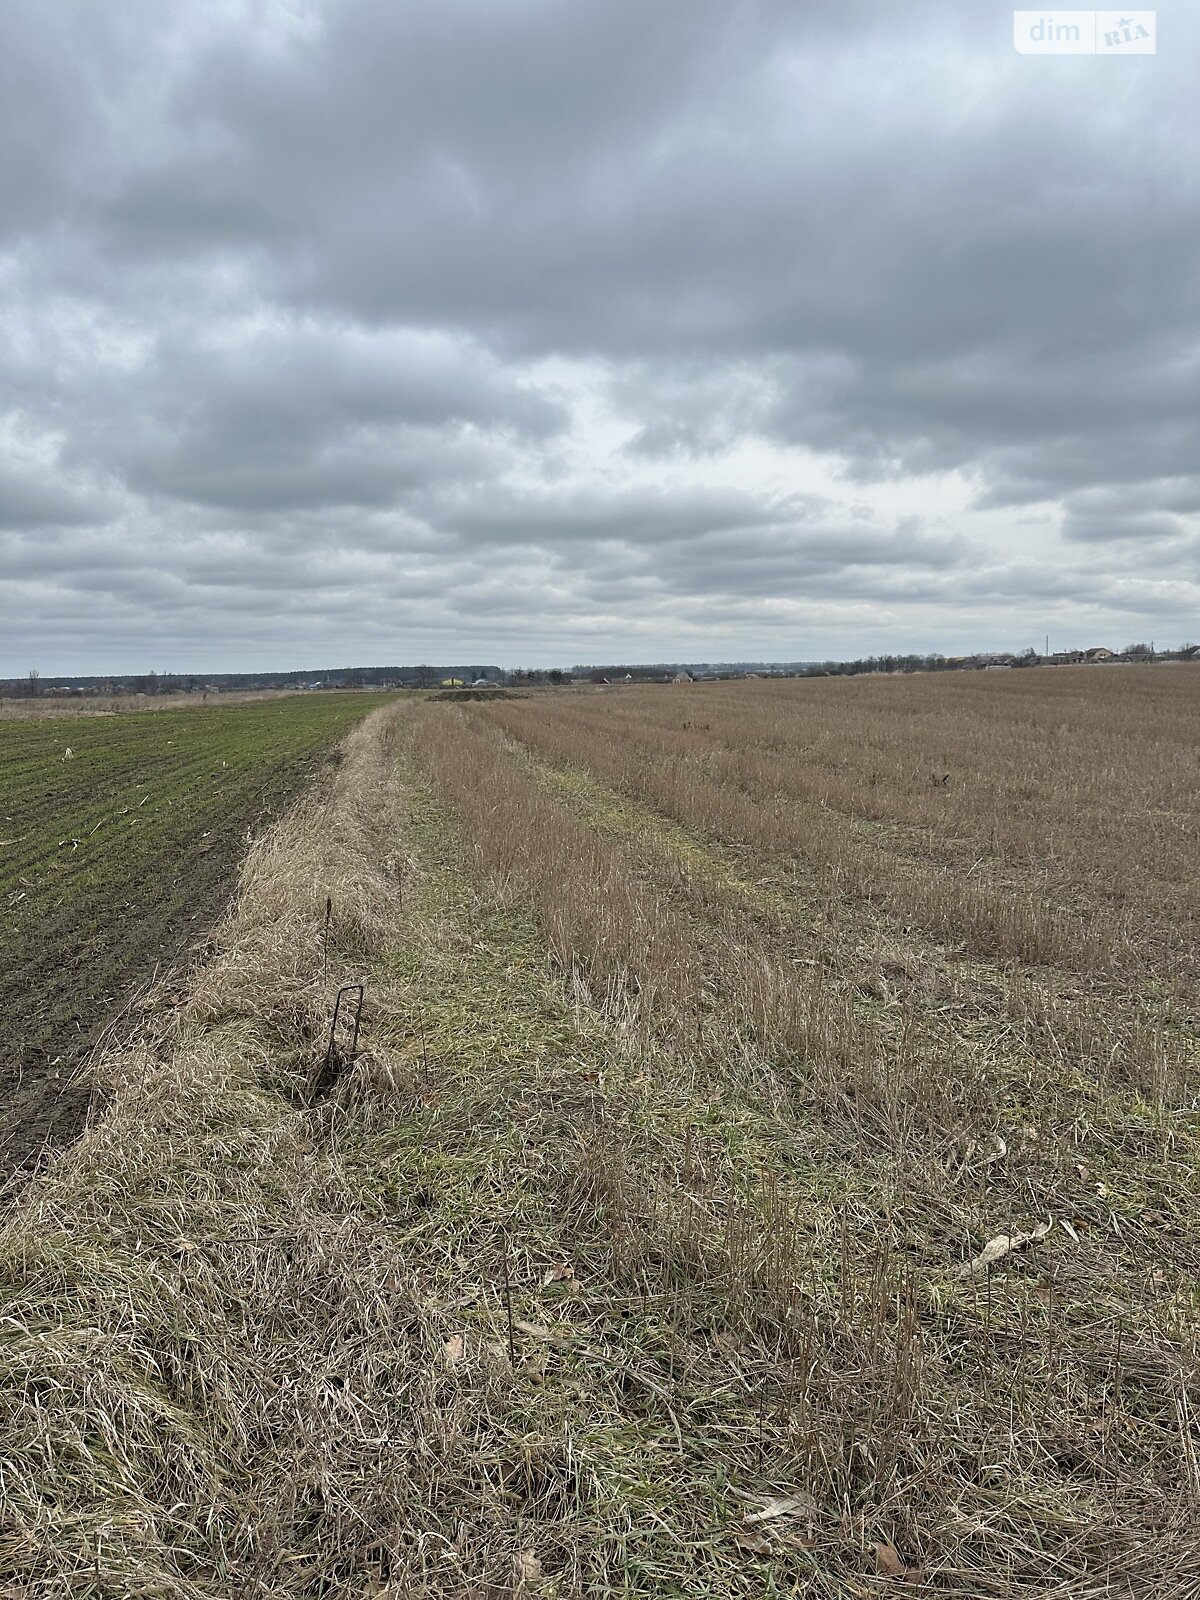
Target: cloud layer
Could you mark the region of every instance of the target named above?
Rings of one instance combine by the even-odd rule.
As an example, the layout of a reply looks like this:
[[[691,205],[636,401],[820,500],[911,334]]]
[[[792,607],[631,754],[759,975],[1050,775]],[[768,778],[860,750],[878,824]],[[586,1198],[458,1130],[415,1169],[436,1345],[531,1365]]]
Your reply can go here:
[[[1200,26],[1188,7],[1160,13],[1160,54],[1121,60],[1016,55],[1009,11],[977,0],[745,0],[414,0],[220,0],[212,5],[14,1],[0,65],[0,672],[291,666],[348,660],[819,657],[897,648],[964,648],[1194,636],[1200,629],[1200,143],[1193,96]]]

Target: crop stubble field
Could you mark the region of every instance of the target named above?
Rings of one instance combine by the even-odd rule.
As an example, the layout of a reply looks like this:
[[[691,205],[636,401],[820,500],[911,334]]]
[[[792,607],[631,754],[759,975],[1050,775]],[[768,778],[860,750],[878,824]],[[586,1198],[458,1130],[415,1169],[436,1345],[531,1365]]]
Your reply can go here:
[[[75,1068],[102,1025],[136,985],[169,965],[226,905],[250,831],[261,827],[309,780],[349,725],[379,703],[379,697],[347,695],[248,701],[104,716],[0,719],[0,982],[4,1021],[0,1055],[0,1164],[6,1168],[38,1149],[47,1136],[68,1137],[78,1130],[89,1099],[87,1086],[72,1081]]]
[[[376,714],[349,738],[342,765],[251,852],[238,905],[172,1011],[171,1032],[100,1063],[113,1099],[75,1147],[25,1189],[0,1244],[0,1267],[13,1279],[1,1384],[0,1575],[23,1574],[13,1593],[226,1597],[722,1595],[1193,1596],[1200,1594],[1200,1064],[1196,869],[1200,676],[1192,670],[1059,670],[991,675],[698,685],[406,705]],[[360,977],[369,992],[362,1053],[318,1104],[308,1096],[337,985]],[[332,951],[324,940],[325,895],[335,903]]]

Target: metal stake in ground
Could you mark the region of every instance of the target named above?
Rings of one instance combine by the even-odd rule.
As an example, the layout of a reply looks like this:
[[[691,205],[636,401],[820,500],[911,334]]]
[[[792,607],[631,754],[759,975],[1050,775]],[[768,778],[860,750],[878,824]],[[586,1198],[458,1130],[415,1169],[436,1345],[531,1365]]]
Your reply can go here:
[[[358,1052],[361,1017],[365,991],[362,983],[343,986],[337,993],[325,1057],[314,1081],[310,1097],[311,1105],[329,1094],[344,1069],[353,1064]],[[346,999],[346,1011],[353,1009],[352,1036],[349,1051],[343,1052],[337,1041],[337,1032],[343,1006]]]
[[[513,1313],[508,1254],[508,1246],[506,1240],[503,1261],[503,1277],[507,1319],[508,1344],[511,1370],[516,1371],[515,1341],[515,1329]]]

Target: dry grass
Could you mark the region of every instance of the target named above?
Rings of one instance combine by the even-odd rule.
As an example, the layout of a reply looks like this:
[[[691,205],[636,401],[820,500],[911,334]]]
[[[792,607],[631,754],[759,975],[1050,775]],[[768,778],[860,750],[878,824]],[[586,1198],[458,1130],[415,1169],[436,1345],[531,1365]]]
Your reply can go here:
[[[216,936],[216,949],[176,1011],[150,1018],[142,1039],[100,1063],[112,1102],[76,1145],[24,1189],[7,1218],[0,1249],[5,1305],[0,1571],[5,1595],[215,1595],[310,1592],[324,1565],[294,1535],[297,1522],[339,1520],[343,1509],[324,1505],[321,1438],[330,1421],[332,1372],[369,1338],[376,1320],[413,1315],[404,1295],[393,1287],[388,1241],[355,1217],[339,1167],[321,1156],[311,1121],[293,1111],[330,1008],[323,976],[326,895],[335,901],[330,984],[387,931],[399,889],[383,852],[391,810],[388,714],[376,714],[349,737],[341,769],[326,790],[301,805],[251,852],[238,911]],[[338,1448],[348,1460],[365,1447],[348,1397]],[[297,1583],[279,1586],[272,1575],[295,1562]]]
[[[497,740],[487,724],[517,725],[538,748],[554,747],[560,712],[551,706],[423,717],[417,748],[462,815],[480,867],[535,905],[566,972],[599,1004],[635,1002],[646,1055],[643,1115],[656,1131],[608,1122],[587,1152],[587,1187],[618,1226],[610,1271],[719,1293],[745,1335],[774,1345],[770,1413],[802,1447],[802,1467],[781,1475],[848,1519],[863,1506],[937,1569],[937,1588],[966,1593],[1100,1593],[1121,1574],[1141,1592],[1189,1592],[1197,1548],[1187,1534],[1198,1354],[1194,1337],[1197,1091],[1195,1050],[1170,1058],[1152,1012],[1097,1018],[1095,1003],[1027,975],[958,967],[896,925],[806,927],[789,941],[775,876],[768,891],[732,871],[726,857],[622,793],[531,762]],[[1045,1238],[970,1269],[987,1240],[1027,1234],[1038,1217],[1057,1219]],[[603,772],[606,729],[595,722],[569,752]],[[1139,1398],[1128,1411],[1127,1362],[1136,1363]],[[695,817],[680,800],[662,811]]]
[[[1037,976],[956,964],[872,905],[798,873],[748,874],[762,864],[591,778],[525,756],[476,713],[443,704],[374,716],[351,738],[340,771],[251,854],[237,911],[172,1011],[161,1001],[130,1048],[108,1057],[112,1109],[18,1198],[0,1240],[6,1318],[0,1348],[0,1591],[19,1597],[391,1597],[945,1594],[966,1597],[1198,1593],[1197,1112],[1168,1073],[1153,1099],[1115,1070],[1100,1084],[1055,1050],[1073,999]],[[337,983],[367,978],[365,1052],[322,1105],[306,1103]],[[1052,1230],[978,1264],[987,1240],[1029,1233],[1051,1210]],[[335,902],[333,941],[324,949],[326,894]]]
[[[556,758],[578,760],[696,827],[821,861],[840,883],[877,897],[894,912],[914,917],[940,937],[959,937],[980,954],[1066,964],[1082,970],[1167,970],[1194,981],[1200,974],[1200,897],[1194,867],[1200,812],[1195,750],[1200,739],[1200,668],[1080,669],[639,689],[607,697],[574,696],[490,708],[491,719]]]

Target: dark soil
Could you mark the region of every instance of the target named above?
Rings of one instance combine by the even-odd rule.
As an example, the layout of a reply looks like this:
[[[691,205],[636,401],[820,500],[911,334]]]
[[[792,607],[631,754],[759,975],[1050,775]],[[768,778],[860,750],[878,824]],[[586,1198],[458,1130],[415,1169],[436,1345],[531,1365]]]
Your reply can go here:
[[[462,688],[446,690],[431,694],[427,698],[431,701],[490,701],[528,698],[528,695],[500,688],[488,689]]]
[[[94,1094],[86,1069],[87,1057],[109,1027],[118,1038],[123,1027],[137,1024],[137,998],[155,979],[185,968],[192,954],[231,902],[250,831],[261,831],[329,761],[329,745],[259,768],[254,785],[212,796],[213,817],[204,815],[187,835],[155,834],[128,864],[128,876],[115,887],[110,878],[74,883],[56,905],[44,904],[20,921],[24,903],[6,913],[8,925],[0,927],[0,1178],[25,1177],[43,1163],[53,1149],[77,1137],[86,1121]]]
[[[33,1166],[51,1147],[73,1139],[83,1129],[93,1094],[80,1068],[105,1027],[120,1014],[143,986],[181,962],[226,909],[236,884],[243,849],[221,844],[210,850],[163,864],[163,877],[142,886],[136,902],[103,935],[71,948],[77,923],[75,912],[59,926],[46,926],[27,960],[4,976],[5,1012],[0,1044],[0,1170],[6,1174],[32,1160]]]

